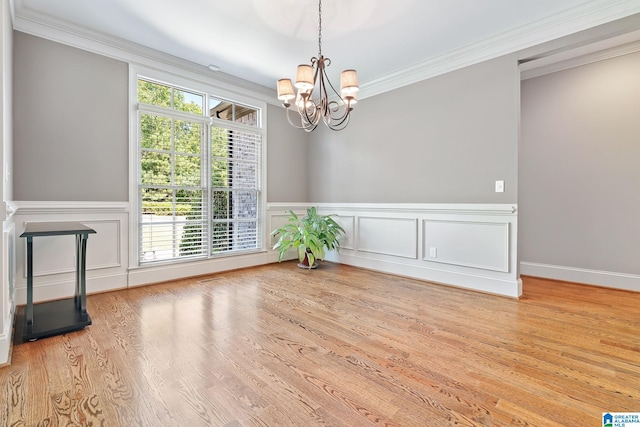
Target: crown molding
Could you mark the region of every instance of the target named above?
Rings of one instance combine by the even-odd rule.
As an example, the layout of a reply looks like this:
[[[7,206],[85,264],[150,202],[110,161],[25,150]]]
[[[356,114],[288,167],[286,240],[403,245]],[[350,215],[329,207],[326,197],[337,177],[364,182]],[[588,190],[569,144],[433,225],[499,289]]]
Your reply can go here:
[[[615,38],[579,48],[573,49],[567,52],[563,52],[520,64],[521,80],[525,80],[565,70],[638,52],[640,51],[640,31],[635,32],[630,33],[628,39],[635,38],[633,41],[625,42],[625,39]]]
[[[612,0],[590,0],[579,6],[554,15],[432,58],[361,84],[359,96],[361,100],[433,77],[534,46],[587,29],[640,13],[640,0],[617,0],[612,4]],[[23,0],[12,0],[15,5],[14,29],[23,32],[130,63],[144,66],[205,82],[232,92],[236,92],[255,97],[270,104],[279,106],[274,90],[218,71],[213,77],[206,66],[187,61],[122,39],[108,36],[49,17],[24,7]]]
[[[9,12],[11,19],[12,25],[14,21],[15,23],[15,0],[9,0],[8,3],[9,8]]]
[[[16,5],[13,26],[15,30],[108,57],[132,64],[170,73],[180,77],[186,77],[218,87],[228,91],[250,96],[271,104],[279,105],[275,90],[222,72],[212,72],[205,66],[182,59],[123,39],[103,34],[59,20],[24,7],[23,0],[14,0]]]
[[[578,7],[573,8],[552,16],[478,42],[433,58],[418,63],[413,66],[385,75],[371,81],[362,83],[359,95],[360,99],[373,96],[488,60],[512,53],[600,25],[640,13],[640,0],[617,0],[612,7],[612,0],[591,0]]]

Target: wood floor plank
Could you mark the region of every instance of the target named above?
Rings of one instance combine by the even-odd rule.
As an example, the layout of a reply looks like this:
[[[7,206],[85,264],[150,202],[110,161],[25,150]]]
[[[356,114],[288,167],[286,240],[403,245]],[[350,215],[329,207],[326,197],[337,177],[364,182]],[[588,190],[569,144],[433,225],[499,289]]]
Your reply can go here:
[[[85,330],[15,346],[11,365],[0,369],[0,425],[211,426],[369,426],[598,426],[603,411],[640,411],[640,309],[640,294],[631,292],[525,277],[523,298],[516,300],[328,263],[313,271],[298,269],[294,263],[283,263],[89,296],[87,304],[94,323]]]

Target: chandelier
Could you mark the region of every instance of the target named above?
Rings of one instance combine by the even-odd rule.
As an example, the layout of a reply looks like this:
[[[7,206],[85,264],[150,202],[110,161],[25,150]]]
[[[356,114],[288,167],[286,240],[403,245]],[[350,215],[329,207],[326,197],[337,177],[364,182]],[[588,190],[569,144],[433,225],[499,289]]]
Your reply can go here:
[[[332,130],[342,130],[347,126],[353,106],[357,103],[357,94],[359,89],[356,71],[352,69],[342,70],[340,82],[340,93],[336,90],[327,77],[326,69],[331,63],[330,59],[323,56],[322,51],[322,1],[319,0],[318,13],[319,17],[318,24],[318,57],[312,57],[310,65],[305,64],[299,65],[297,69],[295,86],[297,93],[295,92],[291,79],[280,79],[277,83],[277,96],[282,102],[287,111],[287,119],[292,126],[310,132],[314,130],[321,120]],[[291,117],[291,110],[297,111],[299,117],[294,113],[294,121]]]

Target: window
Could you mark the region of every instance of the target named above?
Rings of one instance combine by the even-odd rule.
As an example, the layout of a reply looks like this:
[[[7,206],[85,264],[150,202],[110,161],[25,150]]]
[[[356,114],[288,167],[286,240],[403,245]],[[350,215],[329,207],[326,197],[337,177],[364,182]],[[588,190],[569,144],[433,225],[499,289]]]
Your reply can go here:
[[[210,257],[223,254],[238,253],[261,249],[261,210],[262,130],[260,126],[260,109],[201,93],[146,79],[138,78],[138,124],[139,148],[138,201],[139,205],[138,256],[139,263]]]

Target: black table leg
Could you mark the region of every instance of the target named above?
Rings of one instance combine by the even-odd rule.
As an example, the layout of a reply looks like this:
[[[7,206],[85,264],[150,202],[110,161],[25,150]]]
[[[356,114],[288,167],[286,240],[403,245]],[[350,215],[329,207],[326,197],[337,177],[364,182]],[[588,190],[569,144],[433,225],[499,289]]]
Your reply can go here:
[[[83,318],[86,318],[87,314],[86,305],[86,250],[87,244],[88,234],[83,234],[79,236],[80,252],[79,256],[80,262],[77,269],[77,274],[79,274],[79,284],[76,285],[79,286],[80,304],[79,308]]]
[[[27,303],[25,309],[25,314],[26,328],[27,334],[31,334],[33,327],[33,237],[29,236],[26,238],[27,246]]]

